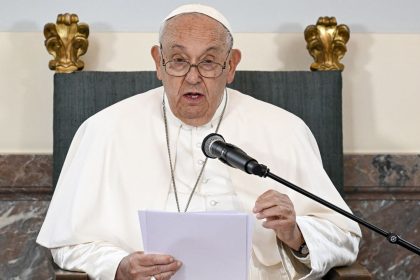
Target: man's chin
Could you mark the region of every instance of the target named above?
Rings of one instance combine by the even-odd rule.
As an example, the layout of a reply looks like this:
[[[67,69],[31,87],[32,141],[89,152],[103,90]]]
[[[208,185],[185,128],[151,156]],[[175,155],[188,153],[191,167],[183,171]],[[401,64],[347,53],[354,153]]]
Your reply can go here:
[[[211,117],[209,117],[204,114],[193,113],[189,113],[187,114],[183,114],[181,118],[180,116],[180,120],[184,123],[191,126],[200,126],[208,123],[211,119]]]

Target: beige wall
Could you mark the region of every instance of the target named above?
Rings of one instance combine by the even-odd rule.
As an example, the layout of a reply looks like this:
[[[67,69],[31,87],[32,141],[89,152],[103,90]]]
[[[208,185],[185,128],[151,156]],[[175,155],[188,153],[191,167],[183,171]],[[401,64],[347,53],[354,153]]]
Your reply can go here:
[[[419,107],[420,101],[420,78],[417,68],[420,63],[420,35],[382,34],[365,34],[353,34],[348,45],[349,51],[342,62],[347,66],[343,74],[344,80],[343,99],[344,121],[344,149],[346,153],[420,153]],[[52,93],[53,73],[49,70],[47,65],[50,58],[43,45],[43,37],[41,33],[0,33],[0,132],[0,153],[52,153]],[[311,62],[311,58],[307,52],[302,34],[241,33],[236,35],[236,46],[242,50],[243,58],[239,70],[307,70]],[[149,33],[99,33],[91,35],[88,53],[83,58],[86,64],[86,70],[153,70],[154,66],[149,54],[151,45],[156,42],[157,35]]]

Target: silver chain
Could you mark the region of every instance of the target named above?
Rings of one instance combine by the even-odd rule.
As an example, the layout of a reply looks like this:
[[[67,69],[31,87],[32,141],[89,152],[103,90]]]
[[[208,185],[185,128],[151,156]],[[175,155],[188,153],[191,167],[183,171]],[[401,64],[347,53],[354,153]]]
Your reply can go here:
[[[179,202],[176,185],[175,180],[174,169],[172,161],[170,145],[168,126],[166,113],[165,98],[163,98],[162,104],[163,110],[164,122],[167,147],[170,166],[172,184],[173,186],[178,212],[181,212]],[[199,182],[204,170],[207,163],[208,158],[206,157],[197,179],[186,204],[184,212],[187,212],[188,208]],[[228,95],[227,94],[227,90],[225,87],[225,91],[226,97],[223,109],[218,123],[215,132],[216,134],[218,131],[224,115],[227,104]]]

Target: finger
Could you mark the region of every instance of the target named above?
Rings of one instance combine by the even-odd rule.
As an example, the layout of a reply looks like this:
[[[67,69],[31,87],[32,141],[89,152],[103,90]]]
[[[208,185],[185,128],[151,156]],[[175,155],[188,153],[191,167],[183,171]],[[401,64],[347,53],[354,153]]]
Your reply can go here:
[[[144,269],[144,273],[151,276],[154,275],[158,275],[163,273],[172,272],[176,272],[181,266],[182,265],[180,261],[176,261],[174,262],[169,264],[163,265],[158,265],[146,267]]]
[[[276,205],[285,203],[285,199],[278,196],[272,196],[268,197],[259,199],[256,200],[254,208],[254,212],[258,212],[266,208],[268,208],[272,207]]]
[[[256,202],[253,211],[255,213],[257,213],[276,206],[283,206],[292,205],[291,202],[285,199],[280,198],[276,197],[278,198],[273,198],[269,200],[259,201],[261,202]]]
[[[290,198],[286,195],[278,192],[275,192],[271,193],[262,197],[261,195],[258,199],[257,197],[256,203],[262,203],[268,201],[277,201],[286,202],[290,201]]]
[[[265,209],[270,208],[277,205],[286,205],[284,206],[291,205],[293,208],[293,204],[287,195],[281,195],[277,196],[271,197],[265,199],[257,200],[254,207],[253,212],[257,213]]]
[[[155,275],[154,276],[155,279],[158,280],[169,280],[175,273],[175,271],[170,271],[172,272],[166,272]]]
[[[293,218],[295,215],[294,209],[288,205],[286,206],[280,205],[278,205],[267,209],[265,209],[256,214],[256,218],[258,219],[273,218],[278,219]]]
[[[285,219],[285,217],[279,216],[270,216],[272,217],[268,217],[267,216],[266,221],[276,220],[281,219]]]
[[[268,190],[262,194],[257,198],[257,200],[260,199],[264,199],[268,197],[270,197],[274,195],[281,194],[280,192],[279,194],[279,192],[272,189],[271,189],[269,190]]]
[[[164,265],[169,264],[174,262],[175,260],[172,256],[168,255],[154,254],[143,254],[139,256],[139,261],[142,266],[147,266]]]
[[[288,195],[279,192],[275,190],[270,189],[272,190],[269,190],[260,195],[257,199],[257,201],[259,200],[263,200],[268,199],[274,197],[281,197],[288,198]]]
[[[274,219],[276,220],[272,220],[264,221],[262,224],[264,228],[277,230],[282,228],[287,229],[289,229],[295,225],[294,221],[290,219]]]

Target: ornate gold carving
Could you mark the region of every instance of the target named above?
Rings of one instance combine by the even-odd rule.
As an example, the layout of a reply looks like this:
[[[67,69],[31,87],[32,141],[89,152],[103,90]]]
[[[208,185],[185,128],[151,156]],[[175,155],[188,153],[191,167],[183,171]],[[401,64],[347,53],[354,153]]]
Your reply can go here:
[[[83,23],[77,24],[79,20],[77,14],[58,14],[56,24],[48,23],[44,26],[45,45],[48,52],[55,58],[49,62],[49,69],[62,73],[69,73],[84,69],[84,62],[78,58],[85,54],[88,48],[88,43],[89,29],[88,25]]]
[[[335,17],[320,17],[317,22],[317,25],[310,25],[305,29],[304,34],[307,44],[307,48],[310,54],[314,59],[315,62],[311,64],[310,68],[312,71],[325,70],[344,70],[344,65],[339,62],[344,56],[347,50],[346,45],[350,37],[350,31],[347,25],[341,24],[337,26],[337,22]]]

